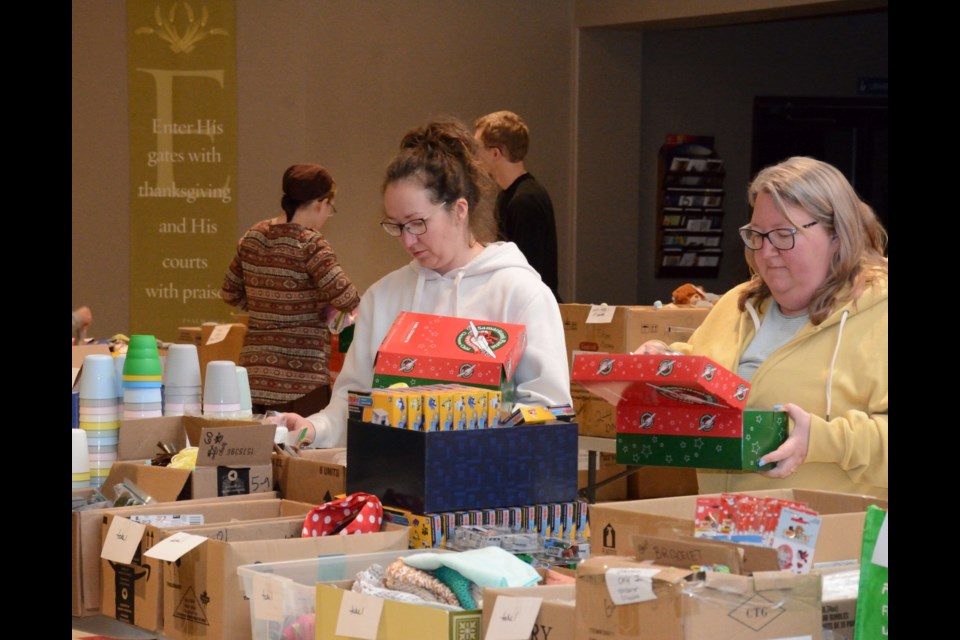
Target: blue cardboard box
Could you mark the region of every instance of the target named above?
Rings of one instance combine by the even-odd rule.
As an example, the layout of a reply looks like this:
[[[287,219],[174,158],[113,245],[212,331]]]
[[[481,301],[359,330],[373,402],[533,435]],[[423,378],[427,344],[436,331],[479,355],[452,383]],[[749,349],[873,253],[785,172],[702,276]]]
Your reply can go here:
[[[459,431],[420,432],[352,420],[348,422],[346,493],[363,492],[377,495],[385,505],[403,508],[418,514],[577,500],[578,425],[572,421]]]

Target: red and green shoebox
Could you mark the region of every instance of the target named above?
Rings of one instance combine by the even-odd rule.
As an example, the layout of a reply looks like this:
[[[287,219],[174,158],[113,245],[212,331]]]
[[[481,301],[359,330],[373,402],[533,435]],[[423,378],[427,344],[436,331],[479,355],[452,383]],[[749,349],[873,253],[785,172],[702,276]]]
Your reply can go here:
[[[526,329],[524,325],[408,312],[400,312],[381,344],[375,361],[373,387],[384,388],[400,382],[415,386],[443,383],[456,383],[497,390],[512,377],[526,347]]]
[[[751,384],[705,356],[620,354],[574,354],[571,380],[617,407],[616,416],[617,463],[621,464],[744,470],[755,471],[773,468],[773,463],[762,467],[757,462],[763,455],[778,448],[787,437],[788,417],[785,411],[746,409]]]

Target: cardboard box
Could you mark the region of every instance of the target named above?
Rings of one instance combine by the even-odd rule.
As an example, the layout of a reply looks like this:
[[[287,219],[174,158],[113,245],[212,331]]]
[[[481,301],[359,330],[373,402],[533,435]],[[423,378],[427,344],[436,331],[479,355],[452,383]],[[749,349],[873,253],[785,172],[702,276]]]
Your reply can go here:
[[[822,626],[833,634],[833,640],[853,640],[855,624],[860,574],[860,564],[856,563],[837,563],[832,566],[823,566],[815,567],[815,572],[822,576]]]
[[[794,574],[789,572],[762,572],[752,577],[712,572],[696,574],[681,570],[609,556],[590,558],[579,566],[577,576],[576,637],[581,640],[638,638],[657,640],[773,640],[820,637],[821,602],[819,576]]]
[[[271,461],[276,425],[262,421],[212,419],[194,416],[170,416],[158,418],[123,420],[119,425],[118,462],[113,464],[102,489],[106,494],[116,483],[129,479],[159,500],[191,499],[273,491],[273,471]],[[158,454],[157,442],[170,443],[180,451],[186,446],[188,439],[199,448],[196,468],[193,472],[166,467],[155,467],[142,463]]]
[[[577,640],[621,640],[641,638],[645,640],[676,640],[680,639],[680,623],[683,584],[690,571],[639,563],[631,559],[608,556],[596,556],[582,562],[577,569],[576,589],[575,626]],[[639,597],[641,589],[648,599],[627,604],[616,605],[607,587],[607,573],[610,569],[621,572],[640,571],[647,575],[640,577],[627,573],[624,579],[627,586],[632,586],[636,591],[635,596]]]
[[[292,529],[284,529],[284,523],[261,523],[222,527],[223,535],[215,528],[190,531],[208,538],[198,546],[182,554],[174,561],[164,562],[164,590],[163,595],[164,635],[181,640],[230,640],[252,637],[250,610],[238,574],[238,566],[337,555],[347,555],[406,549],[409,536],[407,528],[388,524],[379,532],[347,536],[328,536],[311,538],[291,537]]]
[[[366,492],[377,495],[385,504],[411,510],[416,513],[429,513],[553,502],[565,502],[577,499],[578,436],[576,423],[563,422],[459,431],[421,432],[348,420],[347,445],[347,493]]]
[[[575,640],[575,617],[576,587],[573,583],[566,585],[546,585],[530,587],[506,588],[485,588],[483,594],[482,625],[482,638],[486,637],[496,603],[499,598],[520,598],[533,597],[542,599],[539,611],[530,634],[530,640]]]
[[[151,506],[130,507],[123,511],[108,510],[101,517],[101,549],[115,519],[152,515],[201,515],[204,521],[202,525],[166,528],[147,524],[137,540],[130,539],[129,544],[136,545],[131,563],[101,559],[101,611],[103,615],[150,630],[160,630],[163,622],[162,596],[164,563],[145,555],[161,539],[172,532],[187,529],[208,532],[211,525],[218,527],[253,521],[267,521],[274,525],[281,522],[286,532],[292,528],[297,535],[302,530],[303,520],[312,505],[284,500],[249,500],[231,501],[220,498],[215,501],[191,501]],[[218,529],[213,534],[225,538],[228,534]]]
[[[707,315],[710,309],[697,307],[666,307],[658,309],[651,306],[608,306],[603,313],[596,313],[591,318],[590,311],[598,305],[580,304],[560,304],[560,308],[563,321],[568,359],[568,365],[572,366],[573,355],[578,352],[599,353],[630,353],[647,340],[660,339],[668,343],[687,340]],[[615,407],[584,390],[579,384],[571,381],[571,391],[581,435],[615,438]]]
[[[526,329],[523,325],[405,312],[400,312],[381,344],[375,361],[373,387],[384,388],[401,381],[412,386],[450,382],[491,389],[500,389],[502,383],[511,379],[526,346]]]
[[[694,534],[694,518],[698,496],[678,497],[596,504],[589,507],[589,518],[592,535],[592,548],[595,554],[609,554],[634,557],[641,534],[671,538],[683,537],[692,538]],[[773,497],[805,503],[820,514],[821,526],[813,559],[814,563],[858,559],[866,507],[870,504],[886,505],[886,500],[869,496],[803,489],[774,489],[761,491],[743,492],[747,495]],[[741,547],[747,551],[756,551],[760,546],[750,550],[745,546]]]
[[[332,449],[301,449],[296,457],[275,452],[272,459],[274,487],[282,498],[315,504],[323,504],[346,492],[346,466],[335,461],[346,457],[346,448]]]
[[[617,461],[624,464],[758,471],[775,465],[761,467],[758,462],[763,455],[777,448],[787,437],[788,416],[785,412],[745,408],[750,388],[749,383],[705,356],[618,354],[575,354],[571,377],[591,392],[616,406]]]
[[[104,502],[104,506],[93,509],[72,512],[72,615],[81,617],[100,613],[101,595],[101,553],[102,520],[106,513],[135,513],[142,506],[114,507]],[[277,493],[264,493],[188,501],[184,501],[177,504],[190,508],[196,505],[214,502],[222,503],[252,500],[277,499]],[[159,492],[153,490],[152,495],[159,502],[167,502],[162,497],[158,499]],[[74,494],[92,492],[93,489],[74,490]]]
[[[481,609],[449,611],[443,609],[391,600],[384,600],[376,636],[377,640],[409,640],[418,638],[433,640],[475,640],[481,638]],[[315,639],[320,640],[332,640],[342,638],[336,632],[342,601],[349,583],[342,588],[325,584],[318,584],[316,588],[316,628]]]

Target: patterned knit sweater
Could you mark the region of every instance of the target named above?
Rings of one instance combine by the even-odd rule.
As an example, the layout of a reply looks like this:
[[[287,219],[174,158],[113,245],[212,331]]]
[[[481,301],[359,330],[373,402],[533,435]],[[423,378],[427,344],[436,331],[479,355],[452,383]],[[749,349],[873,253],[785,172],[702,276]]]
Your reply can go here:
[[[329,361],[330,335],[325,322],[327,304],[347,313],[359,305],[360,295],[342,269],[332,248],[321,233],[294,223],[276,223],[272,220],[263,220],[252,226],[239,242],[237,252],[226,274],[221,293],[224,301],[249,313],[249,325],[239,364],[247,369],[253,403],[270,405],[292,401],[329,382]]]

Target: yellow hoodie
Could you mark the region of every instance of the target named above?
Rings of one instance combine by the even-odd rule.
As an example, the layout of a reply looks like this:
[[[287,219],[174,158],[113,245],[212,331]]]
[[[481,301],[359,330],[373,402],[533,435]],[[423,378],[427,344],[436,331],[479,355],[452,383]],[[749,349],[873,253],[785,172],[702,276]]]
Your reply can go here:
[[[778,404],[795,403],[812,415],[808,457],[793,475],[784,479],[770,479],[756,473],[698,470],[699,490],[703,493],[797,487],[887,497],[888,479],[888,347],[887,279],[883,276],[866,289],[856,301],[843,306],[817,327],[808,322],[790,341],[772,354],[754,373],[747,404],[749,408],[769,409]],[[687,343],[674,343],[671,348],[686,354],[705,355],[735,373],[741,356],[770,306],[769,298],[755,311],[751,305],[742,313],[737,308],[737,299],[746,282],[725,293]]]

